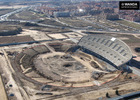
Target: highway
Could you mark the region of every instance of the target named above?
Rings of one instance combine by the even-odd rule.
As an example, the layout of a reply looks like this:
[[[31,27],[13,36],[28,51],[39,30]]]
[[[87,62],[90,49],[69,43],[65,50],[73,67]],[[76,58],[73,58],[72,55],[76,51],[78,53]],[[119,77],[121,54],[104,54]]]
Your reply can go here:
[[[14,11],[1,16],[0,17],[0,21],[9,21],[13,22],[28,23],[34,24],[45,27],[60,28],[64,28],[69,29],[75,32],[77,32],[73,30],[76,30],[81,29],[81,28],[81,27],[77,27],[70,25],[61,21],[57,19],[52,19],[64,25],[66,25],[66,27],[58,26],[51,25],[39,23],[34,21],[27,20],[23,20],[9,19],[7,18],[13,14],[15,14],[23,11],[27,9],[35,7],[36,5],[34,6],[30,6],[22,8],[19,9]],[[78,16],[78,19],[82,20],[89,23],[95,24],[100,27],[104,29],[104,31],[98,29],[94,30],[94,32],[101,33],[127,33],[129,32],[121,31],[117,31],[119,32],[111,30],[109,27],[105,26],[95,22],[89,20],[85,18],[81,17],[79,18]],[[132,33],[129,34],[139,34],[139,30],[136,29],[122,24],[108,20],[106,21],[110,21],[108,22],[112,23],[123,26],[129,28],[134,29],[132,30],[136,30]],[[87,30],[87,27],[82,27],[82,28],[82,29],[86,30]]]
[[[41,26],[45,27],[43,26],[47,27],[58,28],[62,28],[62,27],[50,25],[39,23],[32,21],[26,20],[22,20],[10,19],[5,19],[4,21],[19,22],[22,23],[28,23],[35,24]]]
[[[5,14],[1,16],[0,17],[0,21],[7,21],[7,18],[12,15],[20,12],[24,10],[30,8],[28,7],[23,7],[25,8],[21,8],[9,13]]]
[[[24,22],[34,24],[41,26],[49,27],[56,28],[64,28],[62,27],[50,25],[39,23],[33,21],[27,20],[20,20],[12,19],[8,19],[8,17],[12,15],[23,11],[30,8],[34,7],[36,6],[31,6],[27,7],[21,8],[12,12],[5,14],[1,16],[0,15],[0,20],[1,22],[8,21],[15,22],[26,23]],[[57,20],[56,20],[56,21],[60,22]],[[63,22],[63,24],[64,24],[64,23]]]

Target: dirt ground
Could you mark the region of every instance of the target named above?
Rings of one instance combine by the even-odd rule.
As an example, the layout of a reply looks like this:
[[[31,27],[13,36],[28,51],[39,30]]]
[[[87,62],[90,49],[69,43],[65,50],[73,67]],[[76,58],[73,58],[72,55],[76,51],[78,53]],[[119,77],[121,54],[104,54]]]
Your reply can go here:
[[[22,34],[18,34],[18,36],[21,36],[30,35],[30,38],[31,36],[34,40],[38,41],[39,40],[50,40],[50,39],[46,34],[46,32],[41,32],[36,30],[32,30],[24,29],[23,30]]]
[[[69,77],[67,81],[72,81],[74,82],[73,87],[75,87],[90,86],[97,85],[96,82],[93,81],[93,79],[91,79],[91,72],[94,71],[103,72],[107,73],[108,72],[96,69],[90,65],[89,61],[94,61],[94,60],[90,55],[90,60],[84,60],[80,59],[80,57],[73,55],[74,56],[70,56],[76,61],[82,64],[83,67],[84,65],[87,70],[88,68],[89,73],[86,73],[84,69],[84,74],[81,69],[79,73],[80,74],[76,74],[76,69],[75,72],[74,72],[70,71],[72,72],[71,73],[64,75],[64,74],[61,76]],[[52,53],[42,54],[37,56],[37,60],[35,61],[38,61],[33,64],[36,65],[36,69],[38,69],[37,71],[39,74],[41,68],[41,73],[45,76],[48,69],[51,73],[52,70],[53,73],[62,74],[63,70],[62,73],[60,70],[62,70],[61,67],[63,65],[62,62],[64,60],[60,61],[57,59],[59,58],[55,58],[56,56],[61,55],[61,56],[65,55],[65,54],[64,52],[57,52],[53,51]],[[26,73],[27,76],[39,82],[44,83],[48,82],[49,80],[48,78],[44,79],[44,77],[40,76],[37,75],[37,73],[36,74],[33,70],[28,73]],[[110,74],[106,75],[100,80],[98,80],[98,83],[101,84],[107,81],[111,80],[117,76],[119,74],[113,73],[115,74]],[[48,85],[59,86],[63,86],[67,87],[71,86],[71,82],[66,84],[64,84],[61,82],[52,82],[47,84],[50,84]],[[87,78],[89,79],[85,82],[82,81],[87,79]],[[47,59],[51,59],[50,60],[48,63]],[[73,67],[72,66],[73,70],[73,71],[74,71],[75,68]],[[67,59],[65,62],[69,63],[68,62]],[[46,69],[46,71],[44,72],[42,72],[44,70]],[[82,83],[78,83],[79,80]],[[33,76],[37,76],[38,77],[33,77]],[[57,64],[54,63],[58,62]],[[101,66],[100,64],[97,65]],[[43,68],[45,69],[42,70],[42,68]],[[98,62],[96,61],[95,61],[96,63]],[[69,70],[69,68],[66,69]],[[67,55],[68,55],[70,54],[66,54]],[[87,55],[89,56],[88,53]],[[86,57],[85,59],[87,59]],[[52,61],[53,63],[51,63]],[[49,49],[49,46],[48,47]],[[46,67],[43,67],[44,66]],[[78,70],[77,71],[78,73]]]
[[[25,35],[27,36],[11,36],[5,37],[7,36],[0,37],[0,44],[11,43],[24,42],[34,41],[34,39],[29,36]]]
[[[12,70],[10,65],[8,64],[10,64],[8,59],[7,58],[5,51],[3,51],[4,55],[5,56],[0,56],[0,61],[4,63],[0,63],[1,71],[2,69],[4,73],[2,74],[5,78],[6,76],[6,78],[8,81],[5,85],[5,87],[9,90],[7,92],[9,93],[7,94],[14,93],[14,95],[15,95],[13,99],[10,100],[16,100],[16,99],[20,100],[24,100],[23,99],[19,91],[19,87],[18,87],[16,82],[15,81],[12,76],[12,71],[10,70]],[[11,88],[9,88],[10,83],[11,84],[14,86]]]
[[[50,97],[56,96],[56,100],[92,100],[97,99],[101,97],[105,98],[105,93],[108,92],[109,92],[110,96],[112,97],[116,96],[114,91],[117,87],[121,94],[130,93],[128,92],[136,91],[136,86],[139,86],[139,83],[132,80],[132,81],[128,83],[122,84],[122,82],[118,80],[125,80],[124,77],[119,77],[117,81],[112,80],[119,75],[118,74],[121,72],[117,72],[106,74],[99,80],[94,80],[83,83],[79,83],[73,84],[69,83],[65,84],[63,82],[53,81],[43,77],[36,72],[35,70],[31,69],[26,69],[30,72],[24,74],[30,78],[30,80],[35,80],[32,82],[36,81],[42,84],[52,85],[54,87],[58,87],[55,91],[46,91],[54,94],[50,96],[44,94],[43,95],[44,91],[41,91],[41,87],[36,88],[35,84],[30,81],[24,80],[25,81],[24,86],[24,88],[31,99],[32,100],[40,99],[41,98],[45,98],[41,100],[47,100],[49,96],[51,99],[49,100],[55,100]],[[46,64],[47,65],[45,58],[49,56],[54,56],[60,54],[58,55],[62,55],[65,53],[58,53],[60,52],[55,53],[55,50],[52,55],[52,53],[48,53],[48,55],[41,54],[43,59],[42,59]],[[62,95],[64,97],[59,97],[59,95],[63,94],[64,93],[69,94],[69,92],[66,88],[70,88],[75,90],[71,91],[76,93],[73,95],[68,96]],[[80,60],[79,56],[78,55],[75,59],[81,63],[86,64],[84,65],[88,67],[86,62]],[[86,91],[87,87],[89,90],[91,85],[91,88],[94,87],[96,88],[97,87],[101,89],[94,90],[87,92]],[[85,60],[86,58],[88,62],[89,61],[94,60],[92,59],[86,55]],[[78,87],[79,88],[83,88],[83,90],[78,93]],[[84,74],[80,76],[79,78],[80,81],[82,76],[83,77],[85,77]],[[57,89],[63,87],[61,88],[66,87],[62,90]],[[109,81],[108,85],[102,83],[108,82]],[[116,85],[117,82],[120,83],[121,85]],[[12,81],[8,82],[7,86],[11,83],[11,82]],[[36,93],[40,93],[40,95],[36,95]],[[75,76],[75,74],[70,74],[73,76]],[[113,87],[109,86],[112,84],[113,84]],[[24,94],[23,89],[21,89]],[[13,50],[14,53],[14,49],[10,48]],[[74,54],[71,56],[75,56]],[[55,68],[54,73],[56,69]],[[106,85],[105,86],[105,87],[102,86]],[[140,90],[140,88],[137,89]],[[56,68],[58,67],[57,65]],[[131,87],[128,86],[130,85]],[[79,77],[80,75],[79,73]],[[76,90],[77,92],[75,92]],[[10,49],[9,50],[10,52]],[[126,87],[128,88],[125,88]],[[57,97],[58,96],[58,99]]]
[[[68,38],[64,36],[65,35],[59,34],[48,34],[49,36],[55,39],[59,39]]]
[[[99,100],[99,98],[103,98],[103,100],[105,100],[108,98],[105,99],[105,94],[108,92],[110,96],[115,97],[113,96],[118,96],[116,95],[115,94],[115,87],[116,89],[119,88],[118,90],[121,95],[121,93],[122,91],[126,93],[131,93],[126,91],[135,90],[140,90],[140,84],[136,82],[131,82],[133,83],[128,83],[114,87],[114,88],[107,87],[96,91],[86,92],[78,95],[67,97],[56,99],[54,100]]]
[[[14,52],[19,53],[26,49],[26,48],[30,48],[29,46],[33,47],[33,44],[29,45],[25,44],[26,45],[19,45],[0,48],[3,51],[0,51],[0,52],[4,53],[4,55],[0,55],[0,61],[3,63],[0,63],[0,67],[3,71],[2,75],[3,77],[4,75],[7,80],[8,81],[4,84],[7,90],[8,96],[10,100],[54,100],[53,97],[57,100],[92,100],[101,98],[105,99],[105,94],[108,92],[111,97],[115,97],[115,90],[118,89],[118,90],[121,95],[132,92],[138,91],[140,90],[140,86],[139,81],[133,80],[133,77],[126,76],[120,75],[120,72],[120,71],[113,72],[107,73],[103,73],[103,74],[100,78],[96,80],[91,77],[91,75],[92,71],[105,72],[104,70],[96,69],[97,68],[93,66],[89,63],[92,61],[102,68],[103,65],[97,64],[101,62],[99,62],[94,59],[86,57],[84,59],[74,55],[75,54],[71,54],[72,58],[83,65],[90,73],[90,75],[81,70],[79,70],[79,73],[74,72],[76,73],[63,74],[63,76],[65,75],[68,79],[72,78],[71,79],[68,83],[65,83],[61,81],[54,80],[47,78],[40,74],[37,70],[33,68],[34,66],[33,65],[28,68],[24,68],[24,71],[20,70],[21,69],[17,67],[23,67],[23,62],[19,64],[20,66],[12,64],[15,63],[15,58],[16,54],[12,55],[8,55],[8,54],[9,53],[4,51],[3,48],[10,52]],[[22,25],[23,30],[21,34],[19,34],[16,36],[0,37],[0,44],[5,43],[10,43],[21,42],[45,40],[57,39],[70,38],[79,39],[83,36],[88,34],[83,34],[81,30],[73,30],[73,33],[70,29],[52,28],[46,27],[30,26],[32,27]],[[126,42],[131,48],[133,53],[136,53],[133,51],[135,47],[140,45],[140,41],[139,36],[133,35],[134,36],[126,35],[116,35],[115,33],[116,36]],[[71,25],[79,27],[83,27],[92,26],[96,28],[101,28],[96,25],[87,22],[83,22],[83,20],[67,18],[63,18],[59,20],[61,20]],[[14,15],[18,18],[26,19],[32,20],[32,18],[36,18],[38,20],[40,17],[34,13],[26,12],[27,11]],[[51,49],[55,51],[51,53],[46,55],[43,54],[41,59],[45,65],[45,67],[48,67],[47,57],[51,56],[60,55],[64,55],[65,53],[66,52],[61,53],[57,52],[56,54],[55,50],[57,49]],[[53,62],[63,63],[57,59],[50,59],[52,63],[50,63],[51,67],[50,68],[53,66],[53,74],[54,72],[57,76],[58,74],[56,73],[58,68],[57,64],[53,65],[55,63]],[[16,9],[21,7],[25,7],[27,6],[20,5],[17,5],[13,6],[0,6],[0,9]],[[7,100],[6,97],[4,89],[2,89],[2,84],[0,78],[0,85],[1,89],[0,94],[0,100],[1,100],[1,95],[5,96],[3,100]],[[45,20],[44,23],[61,25],[60,23],[52,22],[54,21]],[[49,90],[47,89],[49,88],[44,88],[47,90],[42,90],[43,85],[49,85],[53,87]],[[88,81],[84,82],[71,83],[70,81],[77,81],[82,80],[84,79],[88,79]],[[14,93],[15,96],[13,98],[9,96],[10,93]],[[75,67],[70,68],[71,72],[75,71]],[[43,42],[39,45],[45,44],[47,48],[47,42]],[[46,95],[46,93],[53,93],[53,95]],[[63,49],[63,46],[62,48],[58,46],[58,50]],[[34,52],[28,52],[28,54],[32,54]],[[13,87],[8,86],[12,83]],[[60,69],[59,71],[63,72],[65,71]],[[24,13],[26,15],[22,16],[23,13]],[[61,59],[67,62],[65,59]],[[48,72],[45,69],[44,72]],[[39,44],[34,44],[34,45],[38,45]],[[41,64],[43,63],[39,63],[37,64]],[[69,70],[67,67],[66,69]],[[49,69],[48,74],[50,71]],[[66,45],[68,44],[63,44]],[[121,76],[120,78],[119,75]]]
[[[8,100],[7,97],[7,96],[6,92],[4,88],[6,87],[3,86],[3,82],[1,76],[0,77],[0,96],[1,100]]]
[[[82,35],[74,32],[69,32],[64,34],[67,35],[69,37],[75,38],[76,37],[82,37]]]

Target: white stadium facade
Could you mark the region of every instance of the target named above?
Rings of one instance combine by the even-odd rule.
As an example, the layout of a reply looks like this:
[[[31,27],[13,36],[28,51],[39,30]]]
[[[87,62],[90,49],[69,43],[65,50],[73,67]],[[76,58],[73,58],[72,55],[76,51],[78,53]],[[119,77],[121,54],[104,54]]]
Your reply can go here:
[[[103,35],[93,34],[95,35],[89,35],[82,37],[78,43],[79,48],[81,48],[84,52],[92,54],[94,56],[98,57],[98,58],[103,60],[104,61],[117,68],[129,62],[132,58],[132,54],[131,50],[128,45],[121,40],[120,39],[109,36]]]

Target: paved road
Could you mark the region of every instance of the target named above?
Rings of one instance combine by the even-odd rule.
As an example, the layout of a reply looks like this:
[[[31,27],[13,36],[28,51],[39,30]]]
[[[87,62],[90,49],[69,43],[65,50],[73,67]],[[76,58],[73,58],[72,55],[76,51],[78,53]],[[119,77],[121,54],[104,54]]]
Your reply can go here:
[[[64,28],[64,27],[60,26],[56,26],[45,24],[39,23],[32,21],[27,20],[23,20],[9,19],[8,18],[10,15],[18,13],[26,9],[31,8],[29,7],[24,7],[26,8],[21,8],[15,11],[8,13],[4,15],[0,16],[0,21],[15,21],[23,23],[27,22],[32,24],[36,24],[36,25],[49,27],[56,28]],[[107,33],[126,33],[124,32],[118,31],[120,32],[109,31],[109,28],[105,26],[95,23],[92,22],[84,18],[80,18],[78,19],[83,20],[90,23],[95,24],[96,24],[101,27],[107,30],[108,31],[95,31],[93,32],[104,33],[102,32]],[[78,29],[80,29],[82,28],[80,27],[71,26],[69,27],[65,27],[67,29],[69,29],[75,32],[77,32],[74,30]],[[56,21],[62,24],[65,24],[67,26],[69,26],[69,25],[57,19],[53,19]],[[84,28],[84,26],[82,29],[88,29],[86,27]],[[133,33],[134,34],[140,34],[140,33],[135,33],[137,32]],[[114,23],[111,21],[110,21],[110,22]],[[132,34],[131,32],[130,34]]]
[[[140,33],[136,33],[124,32],[117,32],[105,31],[87,31],[89,32],[102,33],[111,33],[124,34],[140,34]]]
[[[20,12],[24,10],[30,8],[28,7],[23,7],[25,8],[21,8],[12,12],[5,14],[1,16],[0,17],[0,21],[7,21],[7,18],[12,15]]]

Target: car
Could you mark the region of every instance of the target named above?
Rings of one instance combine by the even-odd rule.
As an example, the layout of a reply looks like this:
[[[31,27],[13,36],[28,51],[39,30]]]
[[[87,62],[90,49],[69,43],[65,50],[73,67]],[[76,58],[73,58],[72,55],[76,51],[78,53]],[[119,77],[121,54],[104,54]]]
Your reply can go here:
[[[140,47],[136,47],[135,50],[136,52],[140,52]]]

